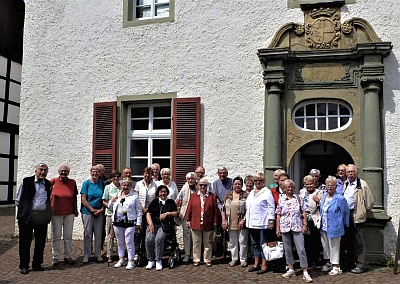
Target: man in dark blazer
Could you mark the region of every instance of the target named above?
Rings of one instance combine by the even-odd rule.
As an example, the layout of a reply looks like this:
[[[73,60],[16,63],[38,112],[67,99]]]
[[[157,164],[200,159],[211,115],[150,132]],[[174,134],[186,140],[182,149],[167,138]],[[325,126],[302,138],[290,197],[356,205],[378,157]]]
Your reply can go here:
[[[48,171],[48,165],[41,163],[35,167],[35,174],[36,175],[24,178],[19,188],[15,202],[18,207],[17,217],[19,229],[19,251],[20,263],[19,267],[22,274],[29,274],[30,250],[33,232],[34,232],[35,245],[32,265],[32,269],[36,271],[41,271],[45,270],[42,266],[44,249],[46,240],[48,223],[51,221],[51,208],[50,204],[51,188],[51,184],[46,178]]]

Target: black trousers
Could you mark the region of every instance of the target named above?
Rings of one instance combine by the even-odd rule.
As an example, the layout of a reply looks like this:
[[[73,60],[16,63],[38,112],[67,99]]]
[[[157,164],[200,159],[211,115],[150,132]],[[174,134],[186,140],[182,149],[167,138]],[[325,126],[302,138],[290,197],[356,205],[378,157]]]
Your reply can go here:
[[[48,224],[42,225],[34,225],[31,221],[27,222],[18,220],[19,232],[19,253],[20,261],[19,268],[29,268],[30,256],[30,250],[32,239],[33,233],[35,238],[35,243],[34,254],[32,264],[32,269],[40,268],[43,261],[43,255],[46,241],[47,231]]]
[[[310,229],[310,234],[308,235],[304,235],[305,247],[308,263],[310,267],[314,264],[318,264],[319,262],[320,254],[322,250],[321,235],[320,230],[315,226],[313,221],[308,221],[309,231]]]

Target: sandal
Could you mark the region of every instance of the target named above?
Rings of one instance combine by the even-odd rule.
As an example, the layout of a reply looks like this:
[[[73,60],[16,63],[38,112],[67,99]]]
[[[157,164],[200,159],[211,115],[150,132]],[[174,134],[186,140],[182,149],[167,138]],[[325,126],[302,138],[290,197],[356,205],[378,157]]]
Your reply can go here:
[[[326,263],[321,269],[322,272],[326,272],[331,271],[333,267],[331,263]]]
[[[342,270],[341,269],[337,267],[333,267],[333,269],[327,274],[331,276],[335,276],[341,274],[342,274]]]

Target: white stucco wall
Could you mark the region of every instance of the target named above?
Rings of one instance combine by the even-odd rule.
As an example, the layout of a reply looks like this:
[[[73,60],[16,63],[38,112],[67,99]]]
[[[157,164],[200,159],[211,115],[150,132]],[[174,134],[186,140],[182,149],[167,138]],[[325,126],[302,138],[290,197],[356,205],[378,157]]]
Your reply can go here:
[[[87,178],[91,164],[92,134],[92,107],[94,102],[115,101],[118,96],[172,92],[176,92],[178,97],[201,97],[204,108],[204,136],[202,156],[208,177],[213,181],[217,166],[226,165],[230,170],[230,175],[253,173],[262,169],[264,98],[264,89],[261,66],[256,53],[259,48],[266,47],[279,27],[288,22],[303,22],[303,15],[300,9],[288,10],[286,0],[267,1],[263,0],[242,1],[220,0],[176,0],[175,23],[158,24],[122,29],[122,1],[69,0],[37,0],[26,3],[24,46],[23,81],[21,96],[20,137],[18,180],[33,173],[33,165],[39,161],[46,161],[50,168],[49,176],[54,176],[58,165],[65,163],[71,165],[71,177],[76,179],[79,185]],[[356,4],[343,7],[342,21],[352,17],[360,17],[368,20],[383,41],[392,41],[394,47],[392,55],[385,61],[387,78],[385,82],[383,114],[385,123],[385,200],[389,215],[393,216],[393,222],[386,227],[386,253],[392,251],[399,217],[398,209],[400,176],[395,166],[400,159],[398,122],[400,113],[397,108],[400,104],[399,62],[400,50],[399,20],[397,16],[400,11],[399,0],[358,0]],[[81,220],[76,219],[75,237],[82,237]]]

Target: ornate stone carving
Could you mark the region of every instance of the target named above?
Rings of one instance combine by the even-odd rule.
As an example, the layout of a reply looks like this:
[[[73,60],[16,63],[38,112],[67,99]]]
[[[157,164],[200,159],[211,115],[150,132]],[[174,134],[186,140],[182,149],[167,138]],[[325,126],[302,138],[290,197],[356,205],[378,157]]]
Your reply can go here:
[[[354,146],[356,146],[356,133],[355,131],[353,132],[352,133],[348,135],[343,137],[345,139],[349,142]]]
[[[344,34],[350,34],[353,30],[354,25],[352,20],[348,20],[346,21],[342,24],[341,29]]]
[[[346,81],[351,81],[350,70],[350,62],[337,63],[333,63],[329,62],[327,63],[296,64],[294,74],[294,82],[298,83],[307,82],[325,82]]]
[[[295,134],[291,132],[289,132],[288,135],[288,145],[291,146],[292,144],[293,143],[294,143],[301,137],[300,134]]]
[[[306,24],[305,28],[306,40],[308,47],[320,49],[329,49],[338,45],[338,40],[340,39],[341,35],[340,11],[335,11],[328,8],[321,8],[319,9],[315,9],[310,12],[310,16],[315,20],[310,23]]]
[[[300,24],[296,24],[294,28],[295,28],[294,31],[294,32],[297,36],[301,36],[305,33],[305,29],[304,25]]]

